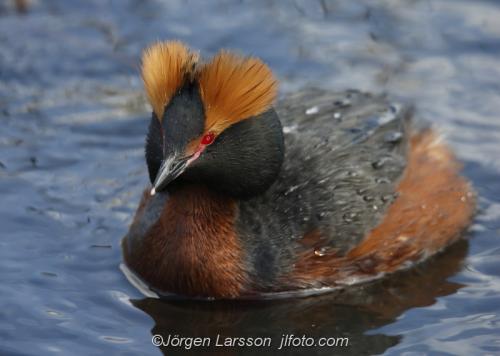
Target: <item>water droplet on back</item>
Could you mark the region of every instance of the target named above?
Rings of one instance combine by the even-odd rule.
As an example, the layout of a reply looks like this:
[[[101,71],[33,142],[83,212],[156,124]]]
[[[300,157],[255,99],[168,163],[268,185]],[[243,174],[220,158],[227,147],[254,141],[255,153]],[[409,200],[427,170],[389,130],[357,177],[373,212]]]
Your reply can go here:
[[[351,104],[350,100],[346,99],[347,100],[338,100],[334,102],[334,106],[341,108],[349,107]]]
[[[316,249],[314,252],[315,255],[319,257],[324,256],[326,254],[327,250],[327,248],[325,247],[321,247],[323,248]]]
[[[283,133],[286,134],[296,131],[298,126],[296,125],[293,125],[289,126],[284,126],[283,129]]]
[[[321,212],[316,214],[316,218],[319,220],[322,220],[326,215],[326,213],[325,212]]]
[[[382,201],[385,202],[392,201],[394,198],[395,197],[391,194],[386,194],[388,195],[383,195],[381,198]]]
[[[343,216],[344,221],[349,222],[347,223],[353,222],[357,215],[357,214],[352,212],[350,213],[345,213]]]
[[[380,169],[386,162],[390,161],[390,157],[383,157],[373,162],[372,163],[372,167],[375,169]]]
[[[385,134],[383,140],[388,143],[395,143],[400,142],[403,136],[402,132],[397,131],[393,131]]]
[[[319,108],[317,106],[313,106],[313,107],[307,109],[305,112],[306,115],[311,115],[315,114],[319,112]]]
[[[379,177],[381,178],[376,178],[375,181],[376,183],[380,184],[384,183],[387,184],[391,182],[388,178],[384,177]]]
[[[298,189],[301,186],[299,185],[296,185],[292,186],[288,189],[285,191],[284,195],[286,196],[291,193]]]

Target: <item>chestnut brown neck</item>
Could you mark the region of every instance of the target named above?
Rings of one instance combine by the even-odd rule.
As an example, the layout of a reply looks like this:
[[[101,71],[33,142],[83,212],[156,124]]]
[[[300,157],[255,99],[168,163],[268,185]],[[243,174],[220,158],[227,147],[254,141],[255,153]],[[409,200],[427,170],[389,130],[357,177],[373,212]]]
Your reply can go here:
[[[245,287],[247,280],[243,251],[234,228],[237,206],[234,200],[215,193],[200,185],[190,184],[183,184],[175,187],[168,193],[162,193],[154,197],[149,197],[146,192],[141,203],[144,208],[138,210],[132,226],[144,224],[143,217],[149,205],[154,205],[153,199],[162,199],[163,194],[169,194],[159,217],[139,242],[135,241],[133,248],[124,244],[125,262],[156,290],[198,297],[214,297],[229,298],[238,296]],[[133,235],[127,238],[133,242]]]

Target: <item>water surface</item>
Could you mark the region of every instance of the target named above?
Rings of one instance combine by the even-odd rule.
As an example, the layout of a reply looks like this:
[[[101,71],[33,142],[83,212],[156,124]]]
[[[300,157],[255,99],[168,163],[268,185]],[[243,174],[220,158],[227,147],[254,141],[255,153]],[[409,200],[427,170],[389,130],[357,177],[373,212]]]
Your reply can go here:
[[[278,341],[282,334],[349,337],[349,348],[287,350],[291,352],[359,354],[500,354],[500,130],[500,3],[480,0],[281,1],[89,1],[29,1],[26,13],[17,13],[10,0],[0,3],[0,280],[0,354],[12,355],[89,354],[161,354],[151,342],[151,334],[178,334],[184,336],[271,336]],[[422,266],[371,285],[321,297],[261,303],[221,303],[165,302],[145,298],[128,283],[118,267],[121,261],[120,244],[147,180],[142,148],[149,115],[138,74],[140,51],[153,40],[179,38],[208,56],[224,46],[261,57],[271,66],[280,80],[282,94],[308,85],[334,89],[356,88],[385,94],[415,106],[418,117],[435,123],[464,163],[464,173],[478,190],[480,210],[468,235],[469,239]],[[274,354],[274,349],[226,349],[216,351],[229,354],[260,352]]]

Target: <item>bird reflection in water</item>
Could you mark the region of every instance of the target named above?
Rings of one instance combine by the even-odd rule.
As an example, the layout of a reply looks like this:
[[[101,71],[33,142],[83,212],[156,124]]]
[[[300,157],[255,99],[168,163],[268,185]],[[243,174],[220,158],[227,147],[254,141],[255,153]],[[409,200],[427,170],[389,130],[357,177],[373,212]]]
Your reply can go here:
[[[392,323],[403,313],[410,308],[430,306],[435,302],[436,298],[452,294],[464,286],[447,280],[460,270],[468,248],[468,241],[461,240],[443,253],[437,255],[422,264],[377,281],[332,292],[324,295],[300,298],[258,301],[209,301],[171,300],[148,298],[131,301],[135,306],[150,315],[156,323],[151,331],[152,335],[188,337],[209,337],[211,342],[210,347],[192,347],[190,352],[216,352],[220,355],[261,354],[274,354],[278,352],[283,335],[305,336],[317,339],[324,337],[349,338],[348,346],[326,347],[290,347],[279,350],[291,354],[302,354],[306,351],[324,355],[339,354],[351,355],[378,354],[397,344],[402,336],[371,332],[367,332]],[[218,347],[214,344],[218,334],[220,339],[227,338],[243,338],[270,337],[272,341],[271,347]],[[165,355],[186,354],[187,350],[182,347],[159,347]]]

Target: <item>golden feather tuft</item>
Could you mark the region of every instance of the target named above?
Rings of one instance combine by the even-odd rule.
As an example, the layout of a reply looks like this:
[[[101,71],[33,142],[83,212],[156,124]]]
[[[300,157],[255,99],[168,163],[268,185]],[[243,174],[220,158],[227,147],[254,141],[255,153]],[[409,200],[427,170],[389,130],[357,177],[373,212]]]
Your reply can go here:
[[[187,76],[192,75],[198,56],[192,53],[184,44],[179,41],[169,41],[165,42],[159,42],[149,47],[143,52],[142,61],[142,76],[149,101],[158,119],[162,119],[165,107],[176,91],[180,88]]]
[[[270,69],[259,59],[251,57],[244,57],[225,51],[221,51],[208,63],[201,67],[198,74],[201,96],[204,104],[206,117],[205,126],[205,131],[212,131],[218,134],[234,123],[265,112],[273,103],[277,95],[277,83]]]

